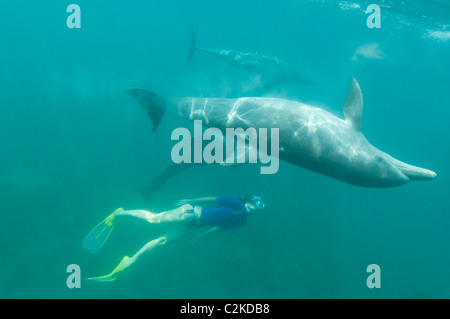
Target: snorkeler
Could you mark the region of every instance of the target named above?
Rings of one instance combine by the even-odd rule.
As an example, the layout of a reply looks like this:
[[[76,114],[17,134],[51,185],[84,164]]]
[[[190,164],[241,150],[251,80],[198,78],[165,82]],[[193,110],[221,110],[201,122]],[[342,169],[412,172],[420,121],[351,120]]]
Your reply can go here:
[[[152,224],[169,223],[176,223],[167,233],[145,244],[136,254],[131,257],[125,256],[114,270],[109,275],[87,278],[91,280],[106,282],[115,280],[118,274],[135,263],[140,256],[152,250],[157,247],[179,238],[196,228],[201,227],[210,227],[206,231],[195,237],[193,241],[208,234],[215,233],[219,231],[244,226],[247,222],[247,217],[256,211],[263,209],[266,206],[259,196],[254,195],[242,198],[230,197],[209,197],[194,199],[187,199],[178,201],[179,208],[161,213],[155,213],[144,210],[125,210],[121,207],[115,211],[93,229],[86,237],[83,242],[83,247],[95,254],[99,251],[108,238],[116,223],[118,217],[125,216],[132,216],[143,219]],[[210,207],[203,207],[205,205]]]

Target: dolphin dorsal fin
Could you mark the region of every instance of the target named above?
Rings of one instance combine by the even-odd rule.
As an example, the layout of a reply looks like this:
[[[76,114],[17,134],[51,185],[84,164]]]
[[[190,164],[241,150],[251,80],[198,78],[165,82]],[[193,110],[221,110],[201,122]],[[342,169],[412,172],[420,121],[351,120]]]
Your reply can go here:
[[[363,99],[361,90],[358,83],[355,78],[352,78],[350,82],[349,91],[348,96],[343,109],[345,120],[351,124],[355,130],[361,131],[362,121]]]

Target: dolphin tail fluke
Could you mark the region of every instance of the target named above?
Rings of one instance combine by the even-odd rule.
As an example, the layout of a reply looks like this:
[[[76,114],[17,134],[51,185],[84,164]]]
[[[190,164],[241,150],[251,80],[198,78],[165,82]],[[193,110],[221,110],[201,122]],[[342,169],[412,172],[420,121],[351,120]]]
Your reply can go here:
[[[148,111],[148,115],[150,116],[153,126],[153,132],[155,132],[161,121],[164,115],[166,108],[167,102],[162,98],[156,94],[150,91],[136,88],[132,88],[126,91],[126,92],[135,98],[141,105],[144,109]]]
[[[195,52],[196,48],[196,41],[195,30],[196,29],[192,28],[191,38],[189,50],[186,64],[189,64]]]

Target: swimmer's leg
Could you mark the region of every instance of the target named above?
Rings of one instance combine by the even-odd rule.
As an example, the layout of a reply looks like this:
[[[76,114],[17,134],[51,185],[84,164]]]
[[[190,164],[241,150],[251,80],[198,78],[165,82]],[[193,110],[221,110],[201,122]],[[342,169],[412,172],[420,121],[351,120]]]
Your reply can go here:
[[[106,241],[114,228],[118,217],[123,216],[132,216],[143,219],[151,223],[182,222],[188,222],[195,219],[193,206],[189,204],[185,204],[173,210],[161,213],[155,213],[144,210],[125,210],[122,208],[117,209],[93,229],[86,237],[83,242],[83,247],[95,254],[99,251]]]
[[[121,210],[115,213],[116,216],[126,216],[124,215],[132,216],[143,219],[151,223],[181,222],[186,222],[194,219],[194,213],[193,206],[189,204],[185,204],[173,210],[168,211],[160,213],[155,213],[145,210]]]
[[[151,241],[146,244],[136,253],[132,257],[124,256],[118,266],[109,274],[104,276],[95,277],[87,278],[90,280],[105,282],[113,281],[117,279],[118,274],[129,267],[137,261],[141,256],[150,252],[154,250],[154,249],[167,243],[175,240],[187,234],[191,229],[191,228],[185,225],[176,225],[170,229],[167,233],[160,237]]]
[[[125,266],[125,268],[130,266],[136,262],[141,256],[148,253],[152,251],[156,248],[163,245],[176,240],[184,236],[192,230],[192,228],[188,226],[184,225],[176,225],[171,228],[162,236],[149,242],[143,246],[140,250],[129,259]]]

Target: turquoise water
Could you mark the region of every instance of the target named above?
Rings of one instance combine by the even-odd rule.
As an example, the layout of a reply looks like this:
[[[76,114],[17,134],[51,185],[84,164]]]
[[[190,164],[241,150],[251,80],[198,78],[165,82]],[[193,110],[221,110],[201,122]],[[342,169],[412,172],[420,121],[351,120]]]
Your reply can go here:
[[[2,210],[0,228],[0,298],[446,298],[450,297],[449,179],[450,31],[450,6],[444,1],[382,1],[380,29],[367,28],[365,8],[372,2],[302,1],[171,1],[130,1],[123,3],[77,1],[81,9],[81,29],[69,29],[66,24],[68,2],[54,1],[39,2],[3,1],[0,13],[0,71],[0,195]],[[396,188],[378,189],[358,188],[283,162],[275,175],[261,175],[254,164],[233,173],[219,166],[190,169],[169,180],[155,195],[155,210],[171,210],[178,199],[222,195],[260,194],[268,204],[265,210],[251,217],[246,227],[235,229],[206,238],[193,245],[184,240],[162,248],[144,257],[112,284],[82,281],[80,289],[66,287],[68,264],[79,264],[83,278],[109,273],[124,255],[130,255],[168,228],[130,219],[119,223],[100,253],[92,255],[80,245],[88,231],[116,208],[149,208],[141,191],[170,160],[172,128],[191,124],[167,115],[154,134],[147,114],[123,91],[133,86],[150,89],[162,96],[228,96],[240,88],[246,73],[199,51],[186,66],[192,27],[196,30],[197,43],[203,47],[240,50],[276,56],[294,66],[315,84],[306,86],[282,85],[267,94],[292,99],[322,107],[340,117],[347,95],[349,79],[356,76],[364,96],[363,133],[373,145],[401,160],[436,171],[438,177],[428,182],[412,182]],[[381,289],[369,289],[366,285],[368,264],[378,264],[381,269]]]

